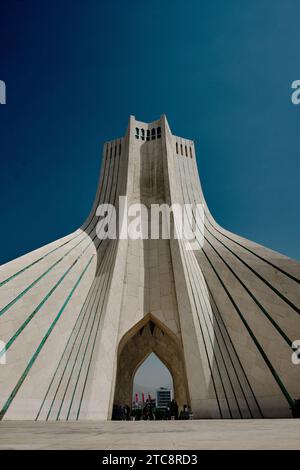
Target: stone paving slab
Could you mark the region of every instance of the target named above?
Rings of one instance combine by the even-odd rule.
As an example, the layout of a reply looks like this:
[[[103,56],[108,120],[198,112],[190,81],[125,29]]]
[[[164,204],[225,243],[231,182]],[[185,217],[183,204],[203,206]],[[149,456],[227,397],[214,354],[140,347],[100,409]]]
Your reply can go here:
[[[138,422],[99,421],[61,422],[3,421],[0,424],[0,449],[108,449],[240,449],[300,449],[300,420],[285,419],[279,420],[266,420],[213,420]]]

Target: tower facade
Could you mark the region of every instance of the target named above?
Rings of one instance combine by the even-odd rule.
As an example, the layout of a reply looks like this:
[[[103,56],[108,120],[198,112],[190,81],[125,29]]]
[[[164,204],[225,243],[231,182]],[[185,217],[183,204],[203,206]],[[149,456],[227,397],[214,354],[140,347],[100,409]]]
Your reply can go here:
[[[0,366],[0,419],[64,420],[111,419],[113,404],[131,404],[134,373],[152,350],[170,370],[174,385],[174,396],[180,407],[187,403],[192,407],[195,418],[237,418],[289,417],[295,399],[300,398],[300,367],[292,359],[293,351],[297,348],[293,342],[300,339],[300,264],[286,257],[232,233],[219,226],[210,213],[201,190],[193,141],[172,135],[165,116],[149,124],[138,121],[131,115],[125,137],[104,144],[102,166],[98,188],[91,213],[81,228],[67,236],[3,265],[0,274],[0,360],[7,363]],[[119,226],[115,237],[98,237],[101,230],[114,216],[107,207],[105,214],[98,209],[108,203],[115,208],[117,216],[124,213],[124,200],[129,208],[141,203],[146,208],[175,205],[192,207],[187,221],[198,229],[198,236],[191,244],[181,237],[123,237]],[[202,222],[198,227],[194,209],[197,205],[203,207]],[[171,227],[176,233],[176,225],[171,214]],[[126,210],[124,220],[131,222]]]

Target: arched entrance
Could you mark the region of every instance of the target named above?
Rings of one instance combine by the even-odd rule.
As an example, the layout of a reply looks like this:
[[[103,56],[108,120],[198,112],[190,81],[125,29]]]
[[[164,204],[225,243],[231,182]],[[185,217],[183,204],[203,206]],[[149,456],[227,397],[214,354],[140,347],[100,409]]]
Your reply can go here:
[[[189,404],[188,392],[181,345],[175,335],[152,315],[149,314],[137,324],[121,339],[118,351],[118,359],[117,372],[114,397],[114,404],[118,404],[132,406],[132,401],[133,379],[136,371],[141,364],[150,353],[154,352],[157,356],[169,370],[173,379],[174,393],[174,397],[181,409],[184,404]]]

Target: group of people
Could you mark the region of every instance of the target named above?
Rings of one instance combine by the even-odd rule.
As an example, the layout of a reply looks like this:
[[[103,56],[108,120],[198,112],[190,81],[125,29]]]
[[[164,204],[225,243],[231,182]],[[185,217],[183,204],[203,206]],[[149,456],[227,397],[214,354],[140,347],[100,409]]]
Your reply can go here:
[[[173,399],[164,410],[162,409],[156,409],[152,403],[148,401],[145,404],[142,409],[132,410],[132,412],[128,405],[114,405],[113,410],[112,419],[122,421],[128,421],[132,419],[153,420],[185,420],[192,419],[193,416],[191,408],[187,405],[184,405],[182,410],[179,413],[179,408],[177,402]]]
[[[129,421],[131,418],[131,410],[129,406],[127,405],[113,405],[112,421],[113,420],[124,421]]]
[[[173,399],[169,404],[169,405],[166,409],[166,419],[185,420],[192,419],[193,415],[191,408],[187,405],[184,405],[182,410],[181,410],[179,414],[179,408],[177,402]]]

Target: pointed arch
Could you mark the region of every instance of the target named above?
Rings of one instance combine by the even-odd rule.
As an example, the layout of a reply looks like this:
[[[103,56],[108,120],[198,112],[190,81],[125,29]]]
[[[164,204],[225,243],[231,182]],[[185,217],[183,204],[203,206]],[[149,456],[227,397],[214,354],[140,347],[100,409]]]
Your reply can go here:
[[[150,313],[136,324],[121,338],[118,349],[117,369],[116,376],[114,396],[114,404],[125,404],[131,407],[132,403],[132,398],[133,382],[135,374],[138,369],[151,352],[155,353],[162,363],[168,368],[173,380],[174,392],[174,396],[180,407],[189,403],[188,391],[185,370],[182,346],[176,335],[152,314]]]

